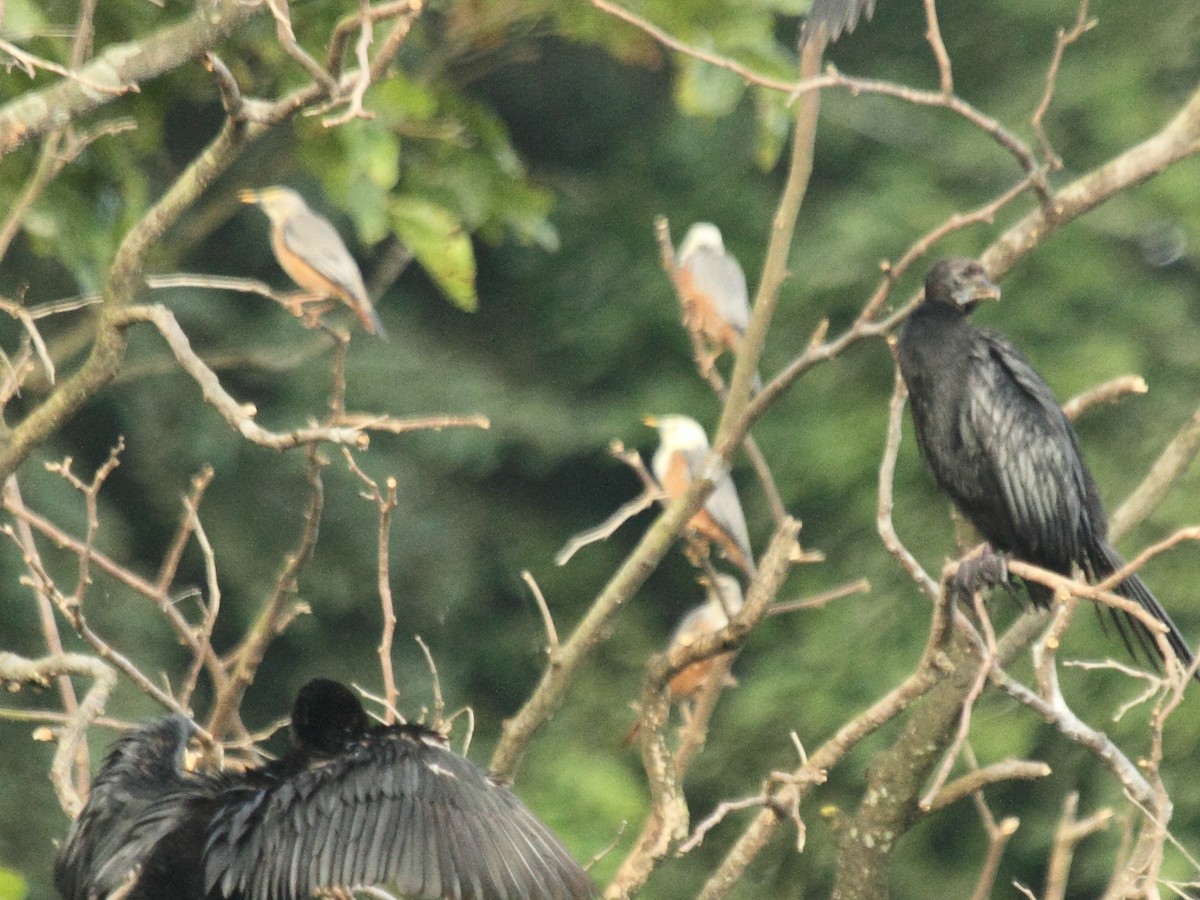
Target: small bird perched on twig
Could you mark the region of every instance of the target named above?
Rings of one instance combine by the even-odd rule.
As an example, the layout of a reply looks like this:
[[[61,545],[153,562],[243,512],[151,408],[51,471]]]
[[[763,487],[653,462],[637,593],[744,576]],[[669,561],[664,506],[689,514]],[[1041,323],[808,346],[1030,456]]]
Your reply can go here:
[[[645,424],[658,430],[661,441],[653,456],[651,468],[659,484],[671,500],[685,493],[692,482],[703,475],[710,451],[706,432],[694,419],[681,415],[665,415],[660,417],[649,416],[644,419]],[[716,542],[723,555],[750,577],[755,574],[755,563],[743,510],[730,474],[725,473],[716,479],[714,488],[702,507],[687,524],[690,530],[708,540]]]
[[[730,618],[740,611],[744,603],[743,593],[736,579],[724,573],[717,573],[711,582],[705,576],[701,580],[706,590],[706,602],[689,610],[678,623],[669,640],[668,651],[692,645],[706,635],[714,634],[729,623]],[[679,671],[667,682],[668,697],[671,703],[682,704],[695,698],[707,683],[717,660],[729,657],[730,653],[722,653],[691,663]],[[640,718],[633,725],[622,740],[621,747],[629,747],[640,731],[641,725]],[[738,683],[731,676],[727,676],[729,684]]]
[[[352,309],[368,333],[386,338],[386,334],[369,298],[358,266],[331,222],[310,209],[298,193],[288,188],[273,186],[258,191],[244,190],[238,195],[241,202],[258,205],[270,220],[272,249],[279,264],[298,286],[314,296],[300,300],[300,305],[311,300],[339,299]]]
[[[1080,453],[1076,434],[1049,387],[1015,346],[999,334],[972,325],[967,317],[981,300],[999,299],[1000,289],[989,280],[983,266],[973,259],[951,258],[938,261],[926,274],[924,299],[905,323],[898,341],[898,363],[908,391],[918,446],[936,481],[963,514],[996,550],[1071,578],[1076,567],[1092,580],[1102,580],[1124,566],[1123,560],[1107,539],[1107,518],[1094,483]],[[1192,661],[1192,653],[1180,630],[1137,575],[1130,575],[1113,590],[1137,603],[1167,628],[1166,639],[1185,669]],[[1131,654],[1130,632],[1143,648],[1158,647],[1145,625],[1114,609],[1111,614]],[[1030,584],[1030,598],[1041,607],[1049,604],[1050,592],[1042,586]]]
[[[750,317],[751,311],[746,277],[738,260],[725,249],[722,234],[716,225],[706,222],[696,222],[690,227],[676,254],[680,297],[684,312],[684,321],[689,330],[703,338],[710,346],[710,354],[700,361],[707,373],[718,355],[726,349],[738,354]],[[762,379],[756,371],[752,387],[755,392],[762,390]]]

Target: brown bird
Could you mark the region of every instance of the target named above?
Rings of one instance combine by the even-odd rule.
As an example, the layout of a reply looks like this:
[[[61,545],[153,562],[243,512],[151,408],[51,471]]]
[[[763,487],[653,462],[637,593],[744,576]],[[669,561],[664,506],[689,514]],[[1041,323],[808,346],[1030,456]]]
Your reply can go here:
[[[673,499],[685,493],[695,478],[702,476],[709,454],[709,443],[704,429],[692,418],[680,415],[666,415],[659,417],[648,416],[643,420],[645,424],[658,430],[661,441],[652,458],[652,471],[668,498]],[[687,525],[690,530],[706,539],[717,543],[723,555],[750,577],[755,574],[755,564],[743,510],[730,474],[725,473],[716,479],[715,486],[700,511],[695,514]]]
[[[726,349],[738,354],[750,317],[749,295],[745,274],[737,259],[726,251],[720,229],[712,223],[698,222],[691,226],[677,252],[676,261],[685,325],[692,331],[701,335],[710,345],[713,354],[704,361],[709,366]],[[763,383],[757,372],[754,377],[754,390],[760,391]]]
[[[386,339],[386,334],[369,298],[358,266],[336,230],[328,220],[309,209],[303,198],[291,189],[275,186],[256,191],[244,190],[237,195],[242,202],[258,205],[270,219],[272,249],[279,264],[298,286],[320,300],[335,298],[345,303],[353,310],[367,332]]]
[[[736,579],[729,575],[718,572],[714,584],[703,578],[706,589],[706,601],[687,612],[677,625],[669,640],[668,651],[690,646],[705,635],[714,634],[728,624],[730,617],[736,615],[743,606],[743,593]],[[668,695],[671,703],[680,704],[692,700],[706,684],[717,662],[728,658],[730,654],[722,653],[690,664],[675,674],[668,683]],[[626,735],[621,746],[628,747],[638,735],[641,725],[638,719]]]

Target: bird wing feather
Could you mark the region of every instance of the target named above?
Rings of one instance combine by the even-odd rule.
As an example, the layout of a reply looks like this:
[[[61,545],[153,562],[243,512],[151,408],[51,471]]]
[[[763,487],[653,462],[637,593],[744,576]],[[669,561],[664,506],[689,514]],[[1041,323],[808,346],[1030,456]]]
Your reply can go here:
[[[68,900],[84,900],[106,896],[117,889],[144,864],[162,838],[177,828],[184,815],[184,807],[178,802],[179,792],[185,790],[188,780],[179,763],[191,733],[191,724],[180,715],[161,719],[127,734],[117,743],[94,780],[87,803],[70,830],[54,866],[54,880],[60,894]]]
[[[704,508],[718,525],[737,545],[747,560],[754,559],[743,509],[734,483],[727,471],[716,480],[713,491],[705,501]],[[709,454],[708,449],[683,450],[691,481],[703,477]]]
[[[704,292],[712,301],[718,313],[725,322],[736,330],[739,335],[744,333],[749,323],[750,311],[747,281],[742,267],[733,256],[704,248],[697,251],[688,258],[685,267],[691,275],[694,288]]]
[[[359,268],[336,229],[327,221],[314,213],[308,211],[291,217],[282,228],[281,237],[285,247],[330,281],[345,291],[348,296],[359,302],[367,301],[366,291]]]
[[[1096,526],[1103,535],[1105,525],[1095,489],[1082,461],[1075,434],[1053,393],[1016,347],[999,335],[981,330],[968,376],[968,397],[962,431],[963,444],[977,444],[976,450],[989,466],[991,477],[1001,490],[1010,533],[1002,543],[1019,555],[1067,573],[1072,565],[1085,563],[1086,535]]]
[[[414,731],[399,728],[376,732],[339,757],[305,768],[266,790],[232,791],[213,819],[206,855],[206,882],[228,896],[238,890],[248,900],[286,900],[309,896],[316,889],[392,882],[402,894],[420,898],[466,900],[516,900],[527,897],[594,898],[595,886],[562,845],[515,796],[466,759]]]

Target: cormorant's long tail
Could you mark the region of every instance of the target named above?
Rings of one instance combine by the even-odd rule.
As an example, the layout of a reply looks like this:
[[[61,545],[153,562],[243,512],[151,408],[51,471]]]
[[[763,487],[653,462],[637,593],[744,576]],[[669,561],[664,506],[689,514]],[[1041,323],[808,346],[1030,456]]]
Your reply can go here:
[[[1181,631],[1139,577],[1135,573],[1115,588],[1115,592],[1139,604],[1156,619],[1168,627],[1166,639],[1185,669],[1191,666],[1193,659],[1192,651]],[[1130,638],[1130,630],[1143,651],[1153,647],[1154,655],[1161,656],[1153,636],[1141,622],[1125,613],[1112,609],[1112,615],[1122,639],[1131,655],[1135,655]],[[1093,576],[1098,580],[1102,580],[1125,565],[1125,561],[1107,541],[1102,541],[1092,555]],[[1200,681],[1200,672],[1195,677]]]

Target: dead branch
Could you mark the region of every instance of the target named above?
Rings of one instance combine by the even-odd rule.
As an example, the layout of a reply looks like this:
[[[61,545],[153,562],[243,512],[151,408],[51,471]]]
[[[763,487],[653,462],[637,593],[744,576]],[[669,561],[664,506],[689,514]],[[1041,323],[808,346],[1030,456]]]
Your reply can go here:
[[[302,604],[287,604],[299,594],[298,577],[311,559],[317,542],[324,503],[323,469],[329,462],[311,445],[307,451],[307,468],[308,498],[301,529],[295,548],[286,558],[272,592],[266,599],[251,629],[232,654],[231,672],[227,683],[217,690],[209,717],[209,730],[218,735],[226,733],[234,722],[246,688],[252,683],[270,642],[285,629],[295,616],[306,609]]]
[[[589,544],[608,539],[627,521],[667,497],[665,493],[650,473],[636,450],[626,450],[621,442],[614,440],[610,445],[610,453],[617,459],[632,469],[642,484],[642,493],[624,504],[603,522],[572,537],[554,557],[555,564],[562,567],[581,549]]]
[[[656,654],[647,661],[641,704],[641,742],[643,766],[648,776],[652,806],[634,848],[628,853],[604,893],[607,898],[631,897],[641,889],[658,862],[673,845],[687,836],[689,812],[682,791],[682,782],[690,756],[699,745],[699,738],[686,739],[674,755],[666,744],[666,728],[670,705],[668,683],[673,676],[695,662],[739,649],[756,624],[762,619],[787,574],[800,525],[789,519],[773,536],[741,610],[723,628],[714,633],[700,636],[690,644],[672,647],[666,653]],[[733,659],[727,656],[724,666],[714,666],[705,693],[712,693],[714,703]],[[704,717],[698,726],[701,735],[711,713],[711,702],[708,713],[697,712],[692,721]]]
[[[938,583],[932,579],[898,537],[892,520],[894,472],[901,438],[902,419],[907,389],[897,366],[894,376],[894,388],[889,407],[888,427],[885,445],[880,465],[876,525],[885,548],[897,559],[922,592],[936,602],[942,593]]]
[[[1015,759],[1008,759],[973,771],[947,784],[931,799],[926,808],[929,813],[940,810],[980,791],[990,785],[1013,780],[1031,780],[1051,775],[1051,768],[1044,762]]]
[[[71,768],[78,748],[84,741],[87,729],[103,712],[117,678],[116,672],[99,659],[76,653],[55,654],[38,660],[30,660],[8,652],[0,652],[0,683],[19,686],[23,684],[45,687],[52,678],[76,675],[90,678],[93,682],[75,711],[67,715],[58,736],[58,742],[50,772],[50,776],[63,809],[74,819],[84,804],[71,779]]]
[[[217,410],[230,426],[247,440],[266,448],[280,451],[307,444],[322,443],[345,444],[365,449],[370,439],[361,427],[314,426],[281,433],[272,432],[259,426],[253,419],[255,411],[252,407],[237,402],[225,391],[217,376],[192,349],[186,335],[168,309],[160,305],[144,305],[127,308],[124,316],[130,321],[142,321],[152,324],[168,344],[181,368],[190,375],[200,388],[206,401]]]
[[[1200,449],[1200,408],[1197,408],[1159,455],[1142,481],[1129,496],[1109,517],[1111,538],[1115,541],[1130,531],[1138,524],[1146,519],[1164,498],[1168,490],[1188,468]]]
[[[840,586],[808,597],[804,597],[789,601],[777,602],[768,609],[766,615],[770,616],[786,614],[797,611],[821,608],[837,600],[863,593],[869,593],[871,589],[870,581],[864,578]]]
[[[1055,152],[1049,139],[1045,132],[1043,120],[1050,107],[1056,85],[1059,68],[1066,48],[1075,42],[1097,24],[1097,20],[1088,17],[1088,0],[1080,0],[1075,22],[1069,30],[1060,27],[1057,32],[1054,51],[1048,69],[1043,95],[1031,117],[1031,123],[1043,156],[1054,170],[1062,169],[1063,163],[1061,157]]]
[[[1148,392],[1148,386],[1142,377],[1137,375],[1125,375],[1103,383],[1089,389],[1070,399],[1062,405],[1064,414],[1072,421],[1076,420],[1086,411],[1096,405],[1112,403],[1131,394],[1144,394]]]
[[[992,891],[999,865],[1008,841],[1019,827],[1020,821],[1015,817],[1007,817],[997,823],[982,793],[977,791],[971,795],[979,812],[988,837],[989,845],[971,900],[989,900],[993,895]]]
[[[780,812],[802,803],[813,785],[823,781],[827,772],[847,755],[858,743],[901,713],[914,701],[945,680],[947,674],[943,666],[944,647],[951,634],[951,599],[939,597],[933,608],[933,618],[925,649],[914,671],[899,685],[845,724],[772,792],[771,803],[759,812],[728,852],[699,895],[697,900],[717,900],[728,895],[786,816]]]
[[[1065,799],[1062,814],[1054,838],[1043,900],[1062,900],[1066,897],[1068,876],[1075,849],[1079,843],[1093,834],[1106,829],[1113,816],[1112,810],[1103,809],[1083,820],[1076,819],[1079,797],[1078,792],[1071,792]]]

